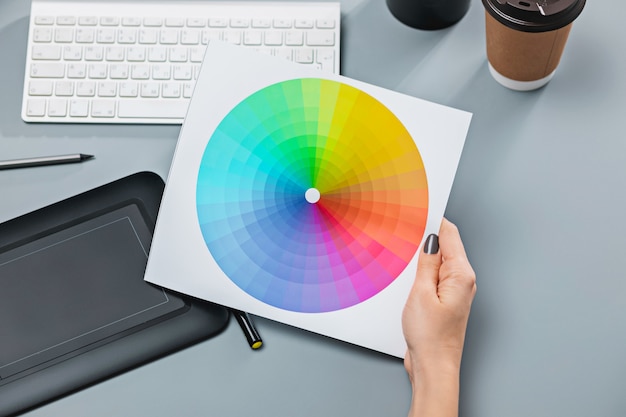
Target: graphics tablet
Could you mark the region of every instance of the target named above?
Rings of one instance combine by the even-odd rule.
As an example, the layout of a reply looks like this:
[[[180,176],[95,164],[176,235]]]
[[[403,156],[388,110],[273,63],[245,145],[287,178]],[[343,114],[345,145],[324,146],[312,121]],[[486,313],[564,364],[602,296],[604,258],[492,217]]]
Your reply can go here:
[[[0,225],[0,375],[0,415],[11,415],[31,408],[212,336],[224,328],[228,320],[228,313],[225,308],[167,291],[143,280],[154,226],[164,186],[160,177],[152,173],[138,173],[9,221]]]

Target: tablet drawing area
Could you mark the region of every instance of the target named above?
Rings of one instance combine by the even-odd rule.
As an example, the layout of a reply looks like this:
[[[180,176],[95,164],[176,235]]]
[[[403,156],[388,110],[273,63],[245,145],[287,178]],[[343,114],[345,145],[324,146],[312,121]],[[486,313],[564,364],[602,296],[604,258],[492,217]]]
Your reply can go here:
[[[152,174],[142,173],[91,191],[0,225],[0,233],[7,232],[0,241],[0,338],[3,342],[0,346],[0,415],[22,411],[209,337],[221,330],[227,322],[228,315],[223,307],[180,296],[143,281],[162,184],[161,179]],[[27,232],[17,233],[30,219],[44,229],[33,227]],[[7,235],[14,239],[7,245]]]
[[[182,299],[168,297],[164,291],[155,287],[145,287],[141,281],[133,278],[141,276],[146,263],[149,233],[136,205],[129,205],[44,237],[0,255],[0,334],[4,340],[0,362],[0,377],[5,378],[140,324],[186,307]],[[106,256],[91,256],[102,251],[107,251]]]

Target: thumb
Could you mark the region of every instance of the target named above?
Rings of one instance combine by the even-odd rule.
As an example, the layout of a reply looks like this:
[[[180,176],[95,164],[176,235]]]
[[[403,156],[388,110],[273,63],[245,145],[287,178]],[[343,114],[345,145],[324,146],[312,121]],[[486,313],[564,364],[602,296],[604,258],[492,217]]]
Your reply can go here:
[[[435,297],[437,296],[437,288],[439,281],[439,272],[442,262],[442,258],[439,250],[438,237],[436,234],[432,234],[427,237],[423,249],[419,256],[418,265],[413,290],[423,292],[428,295],[429,294]]]

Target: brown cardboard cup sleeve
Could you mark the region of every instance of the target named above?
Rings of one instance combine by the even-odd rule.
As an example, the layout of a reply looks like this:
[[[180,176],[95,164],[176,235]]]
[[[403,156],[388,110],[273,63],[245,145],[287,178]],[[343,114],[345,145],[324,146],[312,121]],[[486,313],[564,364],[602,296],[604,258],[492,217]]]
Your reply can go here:
[[[499,82],[510,88],[518,90],[529,90],[541,87],[551,79],[560,61],[571,27],[572,23],[555,30],[544,32],[527,32],[516,30],[506,26],[499,22],[486,12],[486,35],[487,57],[492,75]]]

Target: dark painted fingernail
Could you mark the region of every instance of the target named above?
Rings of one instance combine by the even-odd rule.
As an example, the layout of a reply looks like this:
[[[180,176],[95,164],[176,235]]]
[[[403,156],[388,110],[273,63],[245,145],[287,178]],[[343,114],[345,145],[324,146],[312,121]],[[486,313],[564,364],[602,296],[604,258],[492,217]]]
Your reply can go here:
[[[436,254],[439,250],[438,236],[436,234],[432,234],[427,237],[427,238],[424,245],[424,253],[429,254]]]

